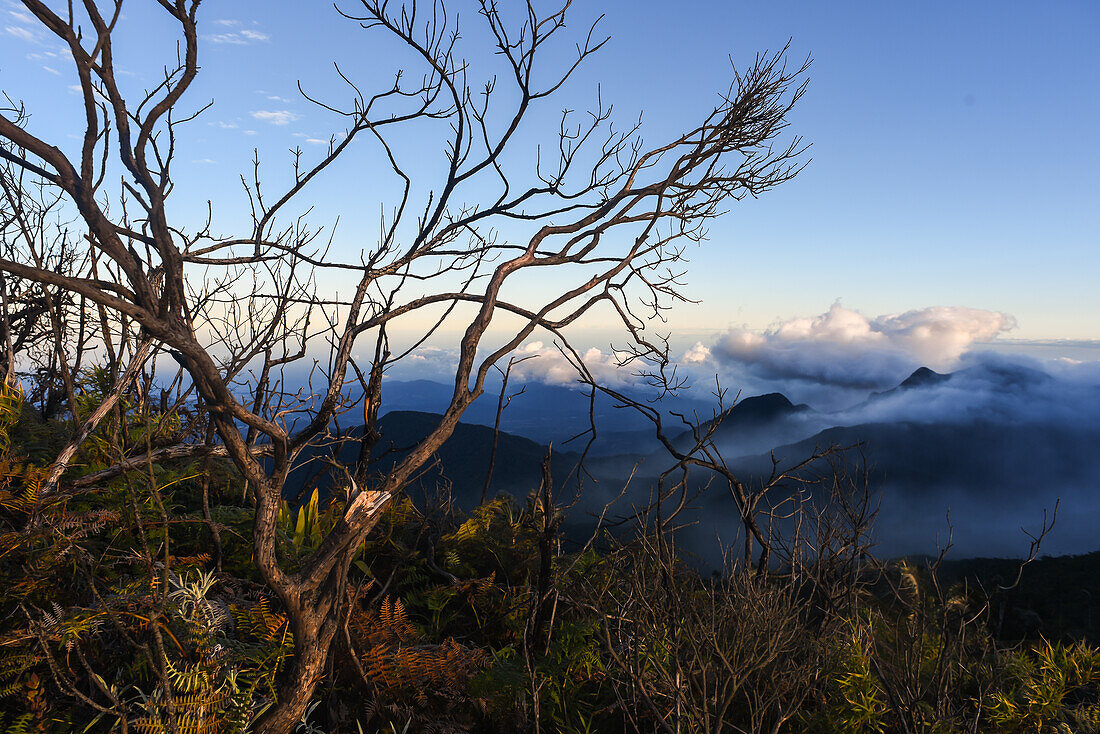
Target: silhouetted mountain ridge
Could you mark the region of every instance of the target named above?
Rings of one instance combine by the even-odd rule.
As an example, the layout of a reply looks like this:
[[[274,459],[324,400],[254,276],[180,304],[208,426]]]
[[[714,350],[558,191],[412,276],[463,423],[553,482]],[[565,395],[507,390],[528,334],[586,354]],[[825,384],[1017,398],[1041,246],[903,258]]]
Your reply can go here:
[[[951,375],[936,372],[927,367],[922,366],[916,370],[908,377],[899,384],[898,388],[904,388],[906,389],[936,384],[948,379]]]
[[[488,473],[493,443],[493,428],[460,422],[436,455],[434,464],[418,475],[407,491],[418,497],[435,492],[439,486],[450,485],[457,505],[469,509],[480,501]],[[496,437],[497,451],[491,481],[486,496],[492,498],[502,491],[521,498],[537,488],[541,480],[541,465],[548,448],[530,439],[501,431]],[[394,411],[382,416],[378,425],[381,438],[373,453],[377,459],[372,471],[376,475],[384,475],[438,425],[441,415],[418,411]],[[309,447],[304,451],[287,483],[289,497],[318,486],[325,494],[333,487],[331,473],[322,471],[327,467],[326,456],[349,466],[358,460],[363,426],[356,426],[345,431],[343,442]],[[558,487],[562,485],[579,460],[579,454],[554,450],[551,460],[552,474]]]
[[[902,392],[937,386],[951,379],[953,373],[940,373],[923,366],[918,368],[905,379],[895,387],[882,391],[872,392],[865,402],[869,402]]]
[[[714,426],[713,440],[724,451],[733,456],[750,454],[765,450],[779,442],[793,440],[806,435],[805,423],[816,413],[809,405],[792,403],[783,393],[774,392],[742,399],[719,416],[703,423],[701,427],[704,432]],[[689,448],[692,442],[692,432],[686,429],[673,439],[673,443],[681,450]],[[659,455],[664,450],[654,452]]]

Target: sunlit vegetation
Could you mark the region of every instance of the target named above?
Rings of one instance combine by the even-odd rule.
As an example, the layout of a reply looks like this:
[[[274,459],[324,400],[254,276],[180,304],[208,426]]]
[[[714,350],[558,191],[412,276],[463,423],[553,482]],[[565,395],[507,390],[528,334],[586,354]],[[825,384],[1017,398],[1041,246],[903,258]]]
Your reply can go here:
[[[833,537],[833,555],[769,570],[738,566],[706,576],[677,556],[673,537],[637,529],[578,545],[561,536],[561,509],[535,488],[526,500],[498,497],[463,517],[444,501],[420,508],[405,498],[393,503],[351,564],[348,611],[300,730],[325,732],[498,731],[1084,732],[1100,728],[1100,652],[1085,641],[1043,639],[997,640],[987,596],[962,582],[945,589],[928,565],[871,562],[857,544]],[[65,421],[44,422],[15,387],[0,392],[0,701],[0,732],[243,732],[276,697],[278,678],[295,650],[286,617],[252,564],[250,498],[226,461],[150,466],[85,489],[40,493],[44,469],[30,458],[71,430]],[[93,472],[177,424],[135,397],[101,424],[70,470],[73,476]],[[326,502],[315,493],[302,507],[284,506],[279,518],[279,550],[290,566],[317,544],[340,515],[341,499]],[[93,371],[81,388],[88,408],[96,402],[97,376]]]

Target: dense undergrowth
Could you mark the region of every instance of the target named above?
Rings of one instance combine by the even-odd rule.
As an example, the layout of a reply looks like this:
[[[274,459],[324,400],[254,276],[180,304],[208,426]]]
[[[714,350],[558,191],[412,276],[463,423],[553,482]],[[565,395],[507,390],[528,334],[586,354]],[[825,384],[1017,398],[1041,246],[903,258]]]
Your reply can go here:
[[[601,536],[585,546],[569,545],[561,535],[562,517],[544,486],[522,501],[498,497],[463,517],[444,500],[425,508],[397,500],[353,562],[348,614],[301,732],[626,732],[1083,732],[1100,730],[1100,651],[1083,641],[1042,638],[1000,640],[989,596],[961,582],[947,588],[927,565],[874,563],[857,543],[833,543],[808,559],[763,573],[748,566],[703,576],[677,556],[673,537],[638,530],[634,535]],[[47,463],[69,434],[67,424],[42,421],[15,388],[4,387],[0,406],[0,732],[243,732],[277,693],[277,681],[293,649],[285,617],[251,564],[251,501],[240,480],[224,460],[147,466],[82,489],[40,493]],[[178,423],[125,403],[85,444],[69,476],[92,473],[179,430]],[[322,504],[316,494],[301,508],[285,508],[280,517],[280,551],[290,564],[318,543],[339,516],[341,501]],[[94,379],[85,388],[89,407],[97,401]]]

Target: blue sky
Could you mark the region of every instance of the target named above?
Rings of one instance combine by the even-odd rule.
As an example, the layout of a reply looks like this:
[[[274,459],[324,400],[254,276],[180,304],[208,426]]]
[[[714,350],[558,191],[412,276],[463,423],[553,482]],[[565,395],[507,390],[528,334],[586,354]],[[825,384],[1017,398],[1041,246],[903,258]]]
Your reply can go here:
[[[939,306],[960,306],[1012,315],[1017,326],[1001,336],[1030,340],[1100,340],[1100,219],[1095,172],[1100,169],[1100,83],[1100,5],[1093,2],[837,3],[647,2],[574,3],[574,31],[603,11],[602,29],[613,38],[548,109],[592,104],[597,83],[624,123],[642,112],[647,140],[659,140],[695,122],[730,80],[729,56],[744,66],[757,51],[779,48],[790,39],[792,61],[813,55],[809,91],[791,117],[792,131],[810,141],[812,162],[799,178],[755,201],[744,202],[711,228],[711,241],[690,251],[689,294],[703,302],[674,312],[670,325],[687,340],[741,327],[754,329],[826,313],[836,301],[870,318]],[[179,217],[196,218],[213,198],[217,223],[229,230],[241,223],[239,174],[249,170],[253,148],[259,148],[271,185],[287,175],[288,147],[301,146],[309,156],[341,125],[300,98],[296,82],[321,95],[341,94],[331,63],[336,59],[356,80],[386,82],[394,51],[320,3],[208,0],[200,9],[202,75],[191,96],[192,105],[215,101],[181,141],[176,202]],[[18,5],[4,0],[0,31],[0,87],[38,112],[31,126],[60,140],[73,133],[67,113],[76,102],[63,56],[23,18]],[[371,193],[386,186],[372,177],[368,159],[351,159],[315,192],[315,221],[343,217],[339,243],[353,247],[378,212]],[[127,6],[120,64],[136,88],[156,78],[147,61],[175,51],[159,41],[168,29],[137,2]],[[466,9],[463,20],[471,50],[480,38],[475,13]]]

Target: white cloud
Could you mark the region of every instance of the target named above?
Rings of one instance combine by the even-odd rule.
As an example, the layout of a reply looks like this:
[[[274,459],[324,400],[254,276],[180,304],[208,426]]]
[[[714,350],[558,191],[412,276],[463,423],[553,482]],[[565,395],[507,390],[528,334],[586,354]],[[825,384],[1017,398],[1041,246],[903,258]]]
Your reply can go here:
[[[4,31],[8,34],[27,42],[36,43],[38,39],[37,35],[30,30],[21,26],[5,26]]]
[[[239,126],[237,124],[232,122],[219,121],[212,124],[221,129],[235,129]]]
[[[711,356],[711,349],[705,345],[701,341],[697,341],[684,355],[680,361],[686,364],[703,364],[710,360]]]
[[[43,65],[42,68],[49,73],[55,75],[60,76],[61,72],[49,66]]]
[[[974,342],[987,341],[1016,326],[1013,317],[1002,313],[970,308],[938,306],[870,319],[856,311],[834,304],[827,313],[814,318],[797,318],[774,326],[763,332],[732,328],[713,345],[714,356],[721,362],[742,365],[758,375],[770,378],[800,379],[854,387],[873,387],[892,383],[916,366],[925,365],[937,369],[950,369]]]
[[[218,19],[213,21],[214,24],[229,27],[237,26],[241,24],[240,20],[226,19]]]
[[[532,357],[516,365],[512,373],[518,381],[531,380],[550,384],[573,385],[577,383],[579,376],[577,369],[554,345],[545,346],[540,340],[526,344],[514,353],[517,358]],[[587,369],[600,384],[620,386],[636,382],[631,367],[620,367],[619,363],[627,355],[612,353],[604,353],[599,348],[591,347],[580,356]]]
[[[235,33],[222,33],[220,34],[209,34],[202,36],[203,40],[218,44],[247,45],[248,41],[239,34]]]
[[[330,141],[326,139],[310,138],[306,138],[305,142],[309,144],[320,145],[326,145],[330,143]]]
[[[206,164],[216,164],[215,160],[208,158],[204,158],[198,159],[192,161],[193,163]]]
[[[253,118],[271,124],[279,126],[283,126],[300,119],[302,115],[289,111],[285,110],[269,111],[264,109],[259,111],[253,111],[250,113]]]
[[[896,342],[902,344],[918,357],[931,363],[950,365],[966,352],[973,343],[992,340],[1000,334],[1016,327],[1015,319],[1007,314],[971,308],[940,306],[883,317],[876,320],[875,328],[880,330]]]
[[[29,14],[20,11],[10,10],[9,15],[21,23],[32,24],[36,22],[35,18]]]
[[[394,366],[395,372],[390,375],[397,379],[402,380],[417,379],[425,379],[447,383],[453,381],[455,368],[458,360],[458,353],[456,349],[422,345],[407,357]],[[356,359],[367,361],[371,358],[371,354],[356,354]]]
[[[203,35],[203,39],[215,44],[244,45],[260,42],[265,42],[271,39],[268,34],[255,30],[243,29],[238,31]]]

